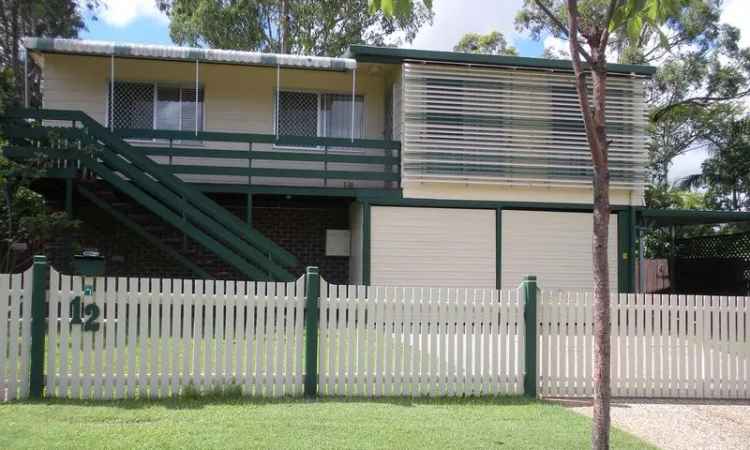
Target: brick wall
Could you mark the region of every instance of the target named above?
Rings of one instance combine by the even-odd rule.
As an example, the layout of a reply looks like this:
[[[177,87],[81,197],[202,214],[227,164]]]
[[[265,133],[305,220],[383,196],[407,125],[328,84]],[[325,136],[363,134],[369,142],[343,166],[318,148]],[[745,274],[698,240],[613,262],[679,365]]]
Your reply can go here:
[[[296,256],[300,264],[288,270],[296,276],[303,274],[307,265],[318,265],[323,278],[333,283],[348,283],[349,257],[325,257],[325,241],[326,229],[349,229],[348,207],[351,199],[321,199],[302,197],[288,198],[284,196],[257,196],[253,197],[253,226],[261,233]],[[64,271],[70,271],[71,245],[96,248],[106,257],[108,276],[188,277],[193,278],[193,274],[107,214],[76,194],[74,200],[74,213],[76,218],[83,221],[81,228],[68,236],[62,236],[49,246],[48,256],[54,267]],[[246,216],[246,196],[235,194],[214,194],[213,199],[243,220]],[[215,257],[201,257],[199,252],[190,256],[200,266],[212,273],[219,273],[219,277],[236,278],[231,267],[222,268],[223,261]],[[58,209],[62,206],[59,196],[59,188],[46,193],[53,205]],[[171,227],[168,235],[158,237],[173,239],[181,234]],[[118,196],[118,201],[133,203],[127,196]],[[163,224],[159,219],[153,216],[154,225]],[[188,248],[198,245],[189,241]]]
[[[348,283],[349,274],[349,258],[325,256],[326,229],[349,229],[349,218],[348,209],[350,200],[308,200],[280,199],[259,197],[254,199],[253,216],[253,225],[260,232],[287,250],[298,258],[300,264],[291,272],[302,274],[307,265],[317,265],[323,278],[332,283]]]

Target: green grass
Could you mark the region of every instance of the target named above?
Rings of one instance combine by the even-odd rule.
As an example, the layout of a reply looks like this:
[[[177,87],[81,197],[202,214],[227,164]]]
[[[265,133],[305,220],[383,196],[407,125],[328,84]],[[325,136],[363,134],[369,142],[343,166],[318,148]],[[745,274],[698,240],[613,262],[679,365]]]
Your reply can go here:
[[[519,448],[590,448],[591,421],[558,405],[509,397],[496,399],[461,399],[423,400],[398,399],[372,400],[348,400],[332,399],[308,402],[298,399],[268,401],[233,398],[212,398],[147,401],[92,402],[66,401],[23,402],[0,405],[0,448],[183,448],[241,447],[246,448]],[[612,448],[651,448],[645,443],[621,431],[612,430]]]

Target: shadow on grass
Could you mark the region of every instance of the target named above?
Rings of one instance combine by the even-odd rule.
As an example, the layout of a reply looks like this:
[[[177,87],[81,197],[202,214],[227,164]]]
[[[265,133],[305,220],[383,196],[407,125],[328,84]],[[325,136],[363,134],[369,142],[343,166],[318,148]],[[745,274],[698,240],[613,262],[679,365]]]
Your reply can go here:
[[[88,400],[60,399],[27,400],[11,402],[11,404],[30,404],[52,406],[59,405],[89,407],[105,407],[131,410],[155,407],[163,407],[169,409],[201,409],[210,405],[264,406],[277,405],[341,404],[382,404],[403,407],[413,407],[421,405],[444,406],[456,405],[487,406],[521,406],[548,402],[520,396],[472,397],[379,397],[375,398],[367,397],[321,397],[310,399],[299,397],[280,397],[276,398],[218,395],[205,395],[194,398],[187,398],[181,397],[161,399]]]

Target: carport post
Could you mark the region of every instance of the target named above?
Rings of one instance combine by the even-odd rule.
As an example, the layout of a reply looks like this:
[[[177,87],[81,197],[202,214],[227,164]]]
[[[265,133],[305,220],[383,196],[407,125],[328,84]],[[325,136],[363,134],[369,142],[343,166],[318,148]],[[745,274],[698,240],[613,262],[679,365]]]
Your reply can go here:
[[[524,396],[535,398],[537,394],[537,292],[538,292],[536,276],[530,275],[523,279],[522,286],[524,298],[525,338],[525,359],[524,392]]]
[[[306,313],[305,330],[305,362],[306,372],[304,384],[304,395],[309,398],[317,396],[318,376],[317,370],[318,350],[318,318],[319,314],[318,309],[320,290],[320,279],[318,267],[311,266],[306,268],[305,281],[305,293],[306,297],[305,306]]]

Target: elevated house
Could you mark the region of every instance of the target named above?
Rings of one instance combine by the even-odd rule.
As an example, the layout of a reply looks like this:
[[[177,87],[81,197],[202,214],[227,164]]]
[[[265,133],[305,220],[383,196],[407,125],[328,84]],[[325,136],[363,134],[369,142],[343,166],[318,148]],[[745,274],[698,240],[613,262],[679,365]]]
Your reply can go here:
[[[45,195],[86,223],[76,240],[104,251],[109,273],[256,279],[287,279],[299,275],[305,265],[317,265],[328,281],[379,285],[516,287],[524,275],[536,274],[545,288],[589,288],[591,284],[591,164],[569,61],[360,46],[352,46],[345,57],[333,58],[27,37],[23,45],[42,71],[43,108],[10,112],[3,120],[7,156],[21,159],[41,150],[57,161],[44,182]],[[610,272],[613,287],[626,292],[634,288],[635,221],[642,205],[646,171],[644,90],[652,67],[611,64],[608,90],[611,184]],[[70,257],[71,249],[62,245],[54,256],[63,266]]]

